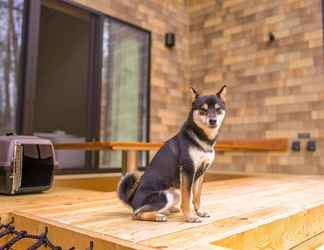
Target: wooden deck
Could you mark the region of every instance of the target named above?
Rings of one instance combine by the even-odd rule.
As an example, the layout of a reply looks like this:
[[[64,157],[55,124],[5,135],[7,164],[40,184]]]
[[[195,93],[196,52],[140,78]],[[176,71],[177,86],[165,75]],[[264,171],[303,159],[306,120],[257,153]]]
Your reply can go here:
[[[203,223],[197,224],[185,223],[181,215],[177,214],[170,216],[169,221],[164,223],[133,221],[129,210],[118,201],[114,192],[104,192],[91,190],[62,187],[55,187],[49,192],[43,194],[9,197],[0,195],[0,216],[7,219],[11,216],[15,217],[15,225],[20,229],[28,230],[34,233],[41,233],[44,229],[45,225],[49,226],[49,238],[66,249],[74,246],[78,249],[86,249],[90,240],[94,240],[96,249],[225,249],[245,249],[249,250],[260,249],[315,249],[324,243],[324,235],[320,234],[324,231],[324,177],[306,176],[265,175],[229,180],[209,182],[204,185],[202,206],[211,213],[211,218],[204,219]],[[23,249],[27,245],[27,240],[18,244],[16,249]]]

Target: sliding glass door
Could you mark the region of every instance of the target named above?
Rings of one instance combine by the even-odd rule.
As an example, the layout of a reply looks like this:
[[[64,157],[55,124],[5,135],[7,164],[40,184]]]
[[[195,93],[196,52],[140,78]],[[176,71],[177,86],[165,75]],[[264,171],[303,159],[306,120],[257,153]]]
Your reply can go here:
[[[0,1],[0,20],[7,29],[0,30],[0,134],[9,131],[17,131],[24,134],[33,134],[50,139],[55,143],[107,140],[148,141],[148,114],[150,33],[142,29],[97,12],[58,0],[39,0],[25,1],[25,24],[22,26],[24,1]],[[60,171],[65,172],[117,170],[121,167],[121,154],[106,152],[86,152],[73,150],[57,151]],[[145,155],[141,155],[139,165],[144,165]],[[19,64],[21,47],[24,60]],[[18,78],[22,79],[21,89],[19,83]],[[20,90],[21,95],[16,94]]]
[[[126,141],[147,141],[148,137],[147,129],[148,107],[148,102],[147,98],[148,94],[149,50],[149,34],[120,22],[106,17],[104,21],[103,38],[103,56],[101,106],[101,131],[100,129],[101,140]],[[121,153],[105,151],[100,153],[100,164],[101,168],[108,167],[121,167]],[[144,165],[145,154],[140,155],[139,165]]]
[[[74,7],[55,1],[44,1],[41,6],[40,23],[38,44],[38,57],[37,78],[35,86],[34,116],[33,123],[33,134],[51,139],[55,143],[81,143],[93,137],[88,130],[88,112],[89,98],[88,93],[90,76],[89,72],[91,53],[90,48],[91,26],[91,14]],[[60,169],[77,169],[90,167],[91,163],[86,163],[86,157],[91,158],[93,154],[75,150],[58,151],[57,154]]]

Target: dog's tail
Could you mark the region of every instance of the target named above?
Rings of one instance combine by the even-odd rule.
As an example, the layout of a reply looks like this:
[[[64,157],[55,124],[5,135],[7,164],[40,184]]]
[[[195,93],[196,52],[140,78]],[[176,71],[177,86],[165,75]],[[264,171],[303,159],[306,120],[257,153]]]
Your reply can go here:
[[[134,195],[136,191],[139,184],[140,176],[139,174],[134,172],[131,172],[122,177],[118,185],[117,192],[118,198],[127,205],[130,206],[131,206],[131,202]]]

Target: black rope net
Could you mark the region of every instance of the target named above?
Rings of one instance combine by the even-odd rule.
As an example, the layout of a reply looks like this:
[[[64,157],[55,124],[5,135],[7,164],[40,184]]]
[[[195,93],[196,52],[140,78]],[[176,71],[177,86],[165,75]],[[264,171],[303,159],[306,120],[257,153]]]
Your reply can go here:
[[[13,250],[14,245],[18,242],[23,239],[30,239],[35,240],[35,243],[30,246],[25,250],[36,250],[44,246],[52,250],[63,250],[62,246],[57,246],[52,243],[48,238],[48,227],[45,227],[45,228],[44,232],[38,235],[29,234],[28,232],[23,230],[21,231],[17,231],[15,227],[13,226],[14,222],[14,218],[12,218],[10,222],[5,224],[1,224],[1,217],[0,220],[0,239],[6,236],[12,236],[10,240],[9,239],[4,245],[0,245],[0,250]],[[89,244],[89,247],[85,250],[93,250],[94,248],[94,244],[92,240]],[[75,250],[75,247],[72,247],[67,250]]]

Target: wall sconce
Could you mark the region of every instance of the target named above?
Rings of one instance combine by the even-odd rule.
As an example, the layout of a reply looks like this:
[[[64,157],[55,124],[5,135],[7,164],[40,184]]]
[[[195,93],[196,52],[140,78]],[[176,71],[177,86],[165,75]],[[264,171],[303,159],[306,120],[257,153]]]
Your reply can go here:
[[[175,37],[175,33],[166,33],[165,36],[165,46],[169,48],[171,48],[175,46],[176,39]]]
[[[273,34],[275,33],[269,32],[268,35],[269,43],[273,43],[276,39],[275,35]]]

